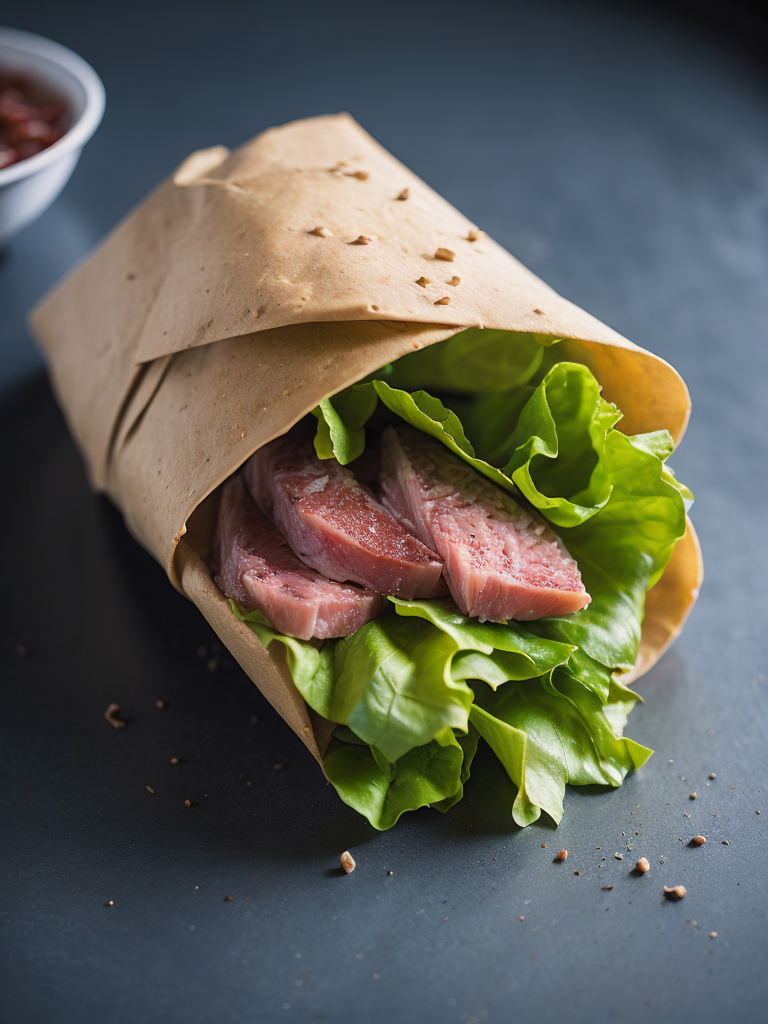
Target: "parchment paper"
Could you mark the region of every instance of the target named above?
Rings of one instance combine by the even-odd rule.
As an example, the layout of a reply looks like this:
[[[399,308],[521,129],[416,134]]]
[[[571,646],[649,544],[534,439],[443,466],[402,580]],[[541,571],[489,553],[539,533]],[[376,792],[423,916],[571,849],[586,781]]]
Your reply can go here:
[[[553,291],[383,149],[346,114],[304,120],[268,130],[230,154],[223,146],[194,153],[32,312],[32,325],[47,355],[54,387],[96,489],[106,491],[122,511],[131,532],[165,567],[173,584],[193,600],[244,669],[320,762],[331,728],[308,710],[290,678],[281,652],[266,651],[250,630],[236,620],[205,567],[219,485],[259,447],[287,430],[323,399],[400,356],[445,339],[471,325],[560,337],[563,356],[590,365],[606,396],[625,412],[620,428],[631,434],[666,428],[680,441],[691,406],[683,380],[663,359],[639,348]],[[691,524],[661,580],[649,594],[641,647],[633,678],[648,670],[680,630],[701,583],[701,558]]]

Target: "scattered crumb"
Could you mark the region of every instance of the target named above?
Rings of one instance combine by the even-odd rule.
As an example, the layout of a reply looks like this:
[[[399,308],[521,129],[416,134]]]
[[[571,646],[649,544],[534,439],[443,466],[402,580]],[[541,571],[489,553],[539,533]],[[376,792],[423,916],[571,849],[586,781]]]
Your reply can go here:
[[[673,764],[674,762],[674,760],[673,759],[669,759],[668,762],[669,764]]]
[[[432,282],[431,280],[426,278],[422,276],[414,282],[423,287],[425,287]]]
[[[121,706],[115,703],[111,703],[105,712],[104,717],[114,728],[124,728],[127,723],[118,716],[121,714]]]
[[[109,900],[103,905],[106,907],[110,907],[114,905],[114,901],[113,900]]]
[[[483,233],[483,232],[477,229],[472,229],[468,231],[467,240],[474,242],[479,240]]]
[[[454,251],[444,247],[438,247],[435,252],[434,257],[437,260],[452,262],[456,255]]]
[[[519,918],[519,919],[522,923],[525,919],[524,915],[521,915]]]
[[[709,937],[712,939],[716,938],[718,933],[715,931],[711,931]]]
[[[248,787],[252,786],[252,781],[246,781],[245,785]]]
[[[603,889],[608,890],[610,890],[609,891],[613,889],[613,884],[610,884],[603,886]]]
[[[578,870],[574,870],[574,872],[573,872],[575,876],[580,876],[580,871]]]
[[[406,187],[399,193],[396,199],[400,201],[404,201],[408,199],[410,194],[409,190],[410,189]]]
[[[680,885],[669,887],[665,885],[664,888],[664,892],[666,895],[674,897],[676,899],[680,899],[684,898],[686,894],[686,890],[684,886]]]
[[[727,840],[723,840],[722,843],[722,845],[729,845],[729,841]]]
[[[698,835],[692,838],[692,842],[697,845],[700,846],[705,844],[707,840],[703,835]]]
[[[277,763],[273,765],[273,770],[277,771],[282,770],[283,766],[283,764],[281,763]]]
[[[691,814],[686,812],[684,812],[684,817],[691,819]]]
[[[387,873],[388,876],[392,876],[393,875],[393,871],[392,870],[388,870]]]
[[[647,873],[650,869],[650,863],[646,857],[640,857],[635,866],[635,870],[643,874]]]
[[[455,287],[459,285],[461,280],[459,276],[454,275],[448,282],[450,285]]]
[[[191,800],[190,799],[186,799],[185,798],[184,803],[186,807],[192,807],[193,805]]]
[[[178,757],[172,757],[170,760],[170,764],[174,765],[178,765],[180,763]]]
[[[155,791],[151,786],[147,785],[146,784],[146,789],[149,793],[154,795]]]
[[[711,772],[708,777],[711,780],[715,779],[717,777],[716,774],[717,773]]]
[[[342,867],[346,874],[350,873],[355,869],[356,863],[354,859],[348,851],[346,851],[341,855],[340,862]]]
[[[233,901],[235,898],[233,896],[229,896],[224,899],[224,902],[231,901]]]
[[[568,856],[568,852],[567,849],[563,849],[555,856],[554,860],[562,862],[566,860]]]
[[[689,795],[689,799],[694,800],[698,799],[697,798],[697,793],[695,792],[693,792]]]
[[[536,308],[532,311],[538,315],[545,315],[543,310]]]
[[[444,296],[434,302],[434,305],[446,305],[450,304],[450,297]]]
[[[167,705],[167,703],[163,700],[157,700],[156,703],[156,707],[161,710],[166,709]]]
[[[358,179],[356,180],[364,181],[368,180],[369,176],[369,172],[365,171],[357,170],[359,171],[349,172],[345,175]]]
[[[330,229],[322,226],[318,226],[307,233],[324,238],[331,237],[333,233]]]
[[[623,855],[617,852],[614,853],[614,858],[618,860],[623,860]]]
[[[547,846],[547,844],[546,843],[542,843],[541,846],[542,848],[546,848]]]
[[[363,245],[368,245],[372,241],[376,241],[376,236],[369,236],[362,234],[358,236],[359,237],[348,244]]]

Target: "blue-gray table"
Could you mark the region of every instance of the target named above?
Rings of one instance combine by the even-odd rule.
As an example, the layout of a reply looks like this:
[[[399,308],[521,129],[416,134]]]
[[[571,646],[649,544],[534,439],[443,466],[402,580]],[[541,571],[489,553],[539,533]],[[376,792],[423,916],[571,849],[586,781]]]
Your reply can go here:
[[[72,45],[96,66],[108,88],[107,116],[60,201],[6,251],[0,269],[4,565],[2,629],[2,818],[0,1014],[4,1021],[89,1024],[252,1022],[587,1022],[758,1021],[766,1004],[767,628],[768,85],[750,47],[760,26],[719,34],[624,5],[451,3],[326,4],[188,3],[54,4],[28,0],[15,23]],[[508,813],[513,790],[493,758],[480,755],[464,801],[446,816],[425,809],[381,835],[340,802],[304,749],[156,566],[129,538],[116,511],[91,493],[22,321],[31,302],[194,147],[241,141],[270,124],[347,108],[386,146],[562,293],[680,368],[691,388],[695,413],[674,467],[693,489],[708,573],[701,599],[682,637],[638,687],[647,702],[632,713],[628,733],[658,751],[619,791],[569,791],[563,825],[516,829]],[[115,731],[102,716],[110,701],[121,703],[129,727]],[[687,885],[685,901],[662,903],[664,883]],[[339,853],[349,847],[358,861],[353,875],[339,874]],[[652,863],[643,879],[628,872],[639,854]],[[570,851],[566,865],[551,863],[561,846]],[[709,839],[702,849],[687,845],[697,832]]]

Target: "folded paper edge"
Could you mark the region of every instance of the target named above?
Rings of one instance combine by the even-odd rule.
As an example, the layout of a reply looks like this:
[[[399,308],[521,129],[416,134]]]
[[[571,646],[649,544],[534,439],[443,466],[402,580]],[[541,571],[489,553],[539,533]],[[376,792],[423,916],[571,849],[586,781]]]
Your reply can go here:
[[[681,632],[699,594],[704,575],[701,546],[691,519],[686,516],[686,532],[677,544],[661,578],[647,594],[642,630],[642,638],[635,665],[631,671],[621,675],[619,680],[626,685],[632,684],[648,672],[659,660]]]
[[[227,600],[211,578],[208,568],[192,548],[182,541],[177,548],[178,569],[182,591],[194,603],[238,663],[301,740],[319,764],[323,766],[322,756],[335,726],[315,715],[310,719],[310,710],[294,684],[284,654],[283,645],[274,645],[280,649],[276,652],[267,649],[245,623],[235,617]],[[258,665],[259,676],[271,676],[275,685],[266,688],[257,677],[254,665]]]

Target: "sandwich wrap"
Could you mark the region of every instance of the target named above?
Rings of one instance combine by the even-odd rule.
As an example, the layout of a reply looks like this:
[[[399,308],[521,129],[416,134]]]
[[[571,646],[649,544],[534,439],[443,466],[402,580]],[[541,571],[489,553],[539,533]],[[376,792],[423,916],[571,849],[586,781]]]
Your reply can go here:
[[[602,396],[624,413],[617,429],[628,435],[667,430],[677,445],[686,427],[690,405],[686,385],[668,362],[634,344],[557,294],[375,142],[350,116],[345,114],[307,119],[266,131],[232,152],[220,146],[194,153],[33,310],[32,326],[46,354],[55,392],[85,461],[91,484],[119,507],[133,536],[162,564],[174,586],[194,602],[237,661],[321,764],[334,725],[309,709],[292,680],[283,643],[264,646],[215,585],[208,569],[219,487],[251,454],[317,408],[319,403],[397,360],[471,328],[518,333],[566,361],[587,366],[602,387]],[[635,679],[650,668],[677,635],[698,593],[703,569],[695,533],[689,521],[660,578],[648,592],[637,658],[621,683]]]

